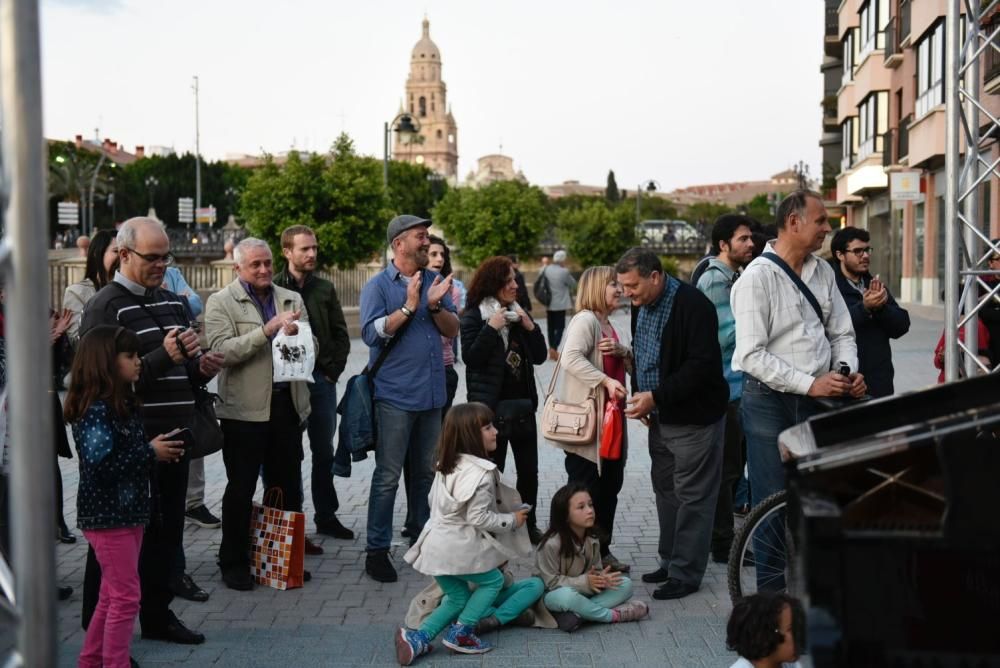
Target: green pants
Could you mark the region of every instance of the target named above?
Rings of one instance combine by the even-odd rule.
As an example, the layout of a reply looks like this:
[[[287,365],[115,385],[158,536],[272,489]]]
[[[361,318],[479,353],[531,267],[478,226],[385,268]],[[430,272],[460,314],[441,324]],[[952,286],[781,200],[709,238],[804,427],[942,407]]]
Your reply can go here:
[[[502,624],[509,623],[538,600],[543,590],[543,584],[539,578],[531,578],[513,583],[510,587],[503,588],[503,575],[498,569],[487,573],[455,576],[434,576],[445,595],[439,607],[426,618],[420,629],[432,640],[447,626],[457,620],[463,624],[474,625],[484,617],[495,615]],[[476,591],[470,591],[467,583],[477,584]]]
[[[544,600],[546,607],[553,612],[574,612],[586,621],[608,623],[612,621],[612,614],[611,609],[627,601],[632,596],[633,586],[631,580],[623,576],[621,583],[616,589],[609,589],[589,597],[584,595],[569,587],[561,587],[546,594]]]

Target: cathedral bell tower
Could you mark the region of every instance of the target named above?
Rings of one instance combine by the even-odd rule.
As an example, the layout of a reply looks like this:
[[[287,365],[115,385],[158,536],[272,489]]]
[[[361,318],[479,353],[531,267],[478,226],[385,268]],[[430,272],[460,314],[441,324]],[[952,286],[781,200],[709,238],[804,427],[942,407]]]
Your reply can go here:
[[[419,136],[406,145],[400,142],[398,133],[394,133],[393,159],[426,166],[452,183],[457,179],[458,156],[457,145],[457,126],[447,103],[447,87],[441,76],[442,65],[440,51],[429,35],[429,20],[425,18],[422,25],[422,36],[412,50],[410,70],[407,80],[404,107],[420,128]]]

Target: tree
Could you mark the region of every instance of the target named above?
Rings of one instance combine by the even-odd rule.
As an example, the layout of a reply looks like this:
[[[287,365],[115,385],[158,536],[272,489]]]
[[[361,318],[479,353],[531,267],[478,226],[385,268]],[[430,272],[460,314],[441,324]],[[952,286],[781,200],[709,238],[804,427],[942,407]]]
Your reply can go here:
[[[388,163],[388,175],[389,202],[393,215],[410,214],[430,219],[432,208],[448,190],[448,183],[424,165],[418,165],[406,162],[393,160]]]
[[[295,151],[291,152],[286,163],[280,167],[269,158],[264,166],[251,175],[242,196],[241,211],[250,233],[265,240],[271,245],[276,258],[280,258],[280,233],[286,227],[297,224],[308,225],[316,231],[319,248],[319,262],[321,266],[335,265],[344,268],[369,259],[383,244],[386,221],[391,217],[382,182],[381,165],[375,159],[359,157],[355,152],[353,142],[344,134],[340,134],[328,156],[312,155],[305,159]]]
[[[571,257],[583,267],[599,265],[613,265],[627,249],[637,244],[634,211],[626,204],[614,206],[599,200],[585,203],[574,209],[567,208],[560,212],[556,224],[560,239],[564,242]]]
[[[775,217],[774,213],[771,209],[771,204],[768,200],[768,194],[762,193],[752,198],[745,206],[746,211],[748,216],[764,225],[768,225],[775,222]],[[775,202],[780,201],[781,196],[775,196]]]
[[[605,194],[606,200],[611,203],[618,203],[621,199],[621,198],[613,170],[609,170]]]
[[[539,188],[514,181],[499,181],[480,189],[460,188],[449,190],[433,210],[433,218],[455,244],[455,252],[467,266],[476,266],[488,257],[504,254],[534,254],[538,243],[551,217],[547,198]]]

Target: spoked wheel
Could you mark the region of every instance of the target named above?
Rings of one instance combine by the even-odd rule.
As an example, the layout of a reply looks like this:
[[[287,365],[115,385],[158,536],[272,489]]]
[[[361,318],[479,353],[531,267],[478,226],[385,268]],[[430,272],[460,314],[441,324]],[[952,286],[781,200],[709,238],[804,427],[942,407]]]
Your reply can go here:
[[[728,562],[728,587],[733,604],[743,597],[759,591],[785,591],[792,580],[792,570],[795,545],[786,522],[787,492],[781,491],[768,497],[751,509],[743,525],[735,535]]]

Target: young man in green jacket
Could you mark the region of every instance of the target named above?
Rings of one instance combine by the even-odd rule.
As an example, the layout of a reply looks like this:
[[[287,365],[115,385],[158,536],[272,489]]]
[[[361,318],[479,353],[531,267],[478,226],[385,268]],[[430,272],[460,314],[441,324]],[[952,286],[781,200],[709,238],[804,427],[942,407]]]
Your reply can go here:
[[[307,429],[312,457],[311,486],[317,532],[341,539],[354,539],[354,533],[340,522],[336,514],[340,504],[332,481],[334,456],[333,439],[336,428],[337,380],[345,368],[350,348],[350,339],[344,315],[333,283],[315,275],[317,265],[318,245],[314,232],[308,226],[296,225],[284,230],[281,237],[282,253],[286,261],[286,268],[274,277],[275,284],[299,293],[303,299],[318,347],[313,383],[309,386],[311,410]]]

